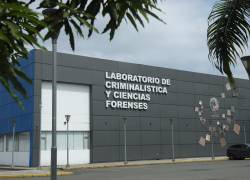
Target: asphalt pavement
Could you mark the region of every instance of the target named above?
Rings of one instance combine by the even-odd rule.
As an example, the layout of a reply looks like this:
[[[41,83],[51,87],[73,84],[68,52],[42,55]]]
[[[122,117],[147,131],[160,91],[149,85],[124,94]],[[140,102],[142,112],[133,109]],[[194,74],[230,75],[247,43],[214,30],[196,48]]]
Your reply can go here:
[[[59,176],[58,180],[115,180],[250,180],[250,160],[233,161],[225,160],[226,161],[203,162],[183,163],[169,164],[153,165],[149,165],[121,167],[104,168],[92,169],[81,169],[75,170],[73,175],[69,176]],[[29,180],[49,180],[49,177],[36,177],[32,178],[24,178]],[[19,178],[14,180],[20,180]]]

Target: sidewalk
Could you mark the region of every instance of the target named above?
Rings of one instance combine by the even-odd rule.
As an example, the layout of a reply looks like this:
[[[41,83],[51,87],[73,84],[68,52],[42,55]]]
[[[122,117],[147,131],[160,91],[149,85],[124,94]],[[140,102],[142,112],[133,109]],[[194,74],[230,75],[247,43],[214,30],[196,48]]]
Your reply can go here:
[[[0,167],[0,179],[15,178],[19,178],[36,177],[46,177],[50,176],[50,172],[48,168],[47,169],[38,169],[32,168],[34,169],[29,168],[29,169],[24,168],[22,169],[18,167],[19,168],[10,169],[10,168],[8,169],[4,167],[5,168]],[[58,170],[57,174],[59,175],[57,176],[64,176],[71,175],[74,173],[70,172],[62,171]]]
[[[224,156],[220,157],[215,157],[214,161],[210,157],[194,158],[176,159],[174,163],[171,159],[161,160],[152,160],[134,161],[130,161],[126,164],[123,162],[100,163],[87,164],[79,165],[73,165],[68,168],[64,166],[58,166],[58,175],[60,176],[64,176],[71,175],[74,173],[69,171],[71,171],[79,169],[88,169],[101,168],[122,167],[138,166],[149,165],[166,164],[183,163],[204,162],[210,162],[227,160],[228,158]],[[0,179],[15,178],[36,177],[45,177],[50,176],[50,171],[49,167],[34,168],[24,167],[16,167],[13,169],[7,166],[0,166]]]
[[[171,159],[159,160],[151,160],[133,161],[128,161],[127,165],[126,163],[125,165],[124,162],[120,162],[102,163],[85,164],[81,165],[73,165],[68,168],[64,167],[61,167],[62,170],[66,170],[85,169],[104,168],[105,168],[131,166],[138,166],[149,165],[166,164],[183,163],[202,162],[208,162],[219,161],[228,160],[228,157],[224,156],[218,156],[213,160],[209,157],[195,158],[191,158],[175,159],[174,163]]]

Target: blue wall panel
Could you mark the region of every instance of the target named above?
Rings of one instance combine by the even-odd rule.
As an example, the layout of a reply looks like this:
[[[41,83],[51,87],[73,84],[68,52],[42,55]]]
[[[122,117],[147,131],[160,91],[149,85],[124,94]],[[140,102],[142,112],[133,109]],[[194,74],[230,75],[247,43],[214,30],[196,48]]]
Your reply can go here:
[[[33,128],[33,124],[34,102],[34,85],[22,80],[20,80],[23,86],[26,90],[28,97],[27,99],[23,98],[19,93],[15,93],[18,95],[24,106],[24,109],[21,109],[20,107],[9,94],[2,85],[1,83],[0,85],[0,134],[8,134],[12,132],[12,129],[11,120],[15,119],[16,121],[16,132],[29,132],[31,137],[32,136]],[[35,50],[31,50],[28,59],[24,59],[20,60],[20,68],[25,72],[28,77],[32,80],[34,79],[34,68]],[[32,153],[32,140],[30,143],[30,156]]]

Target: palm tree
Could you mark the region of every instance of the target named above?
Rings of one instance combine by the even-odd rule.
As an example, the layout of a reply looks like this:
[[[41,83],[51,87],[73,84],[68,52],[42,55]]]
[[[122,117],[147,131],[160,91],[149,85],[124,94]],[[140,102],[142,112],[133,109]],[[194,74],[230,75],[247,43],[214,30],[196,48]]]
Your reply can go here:
[[[227,75],[230,82],[234,85],[234,80],[233,75],[231,70],[231,66],[235,66],[237,57],[241,55],[248,46],[248,40],[250,32],[250,26],[249,22],[250,18],[250,0],[219,0],[213,7],[208,19],[207,42],[209,50],[209,59],[220,72]]]

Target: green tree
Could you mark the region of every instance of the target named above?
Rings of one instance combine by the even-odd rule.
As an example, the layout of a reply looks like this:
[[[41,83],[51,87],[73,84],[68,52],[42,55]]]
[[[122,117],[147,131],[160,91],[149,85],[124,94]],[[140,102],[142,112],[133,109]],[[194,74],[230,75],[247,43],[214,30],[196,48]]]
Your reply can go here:
[[[161,11],[157,6],[158,0],[75,0],[69,0],[65,1],[61,0],[39,0],[40,3],[37,8],[44,12],[50,12],[43,16],[43,15],[33,11],[29,6],[37,0],[31,0],[26,3],[20,0],[3,0],[0,4],[0,81],[14,99],[20,104],[21,102],[16,94],[17,92],[26,98],[27,94],[20,80],[31,81],[22,71],[20,68],[20,61],[28,57],[28,50],[27,45],[42,48],[39,38],[46,40],[58,35],[63,29],[69,38],[69,41],[73,51],[75,48],[75,36],[76,34],[84,38],[86,36],[90,37],[94,31],[99,32],[95,27],[95,22],[100,19],[106,22],[106,26],[102,31],[102,33],[109,33],[111,41],[112,40],[116,31],[124,20],[132,25],[138,32],[138,25],[144,26],[145,22],[149,22],[149,15],[162,22],[163,22],[156,13]],[[41,37],[40,33],[42,30],[46,31],[45,35]],[[53,14],[49,10],[53,9]],[[87,30],[87,35],[85,35],[85,30]]]
[[[209,51],[209,58],[218,70],[223,74],[225,73],[228,77],[229,81],[234,85],[234,80],[233,75],[231,70],[231,66],[235,66],[237,57],[241,55],[248,46],[248,41],[250,30],[250,26],[249,22],[250,18],[250,0],[219,0],[214,6],[209,16],[208,21],[207,40]]]
[[[16,101],[21,105],[22,104],[17,95],[16,95],[18,91],[22,96],[27,97],[26,91],[22,85],[21,81],[26,81],[31,83],[30,78],[25,75],[20,68],[20,62],[22,58],[27,58],[28,52],[27,45],[41,47],[38,42],[39,32],[38,27],[45,27],[43,23],[39,19],[37,14],[27,7],[26,8],[25,3],[15,1],[5,1],[0,3],[0,81],[3,86]]]

